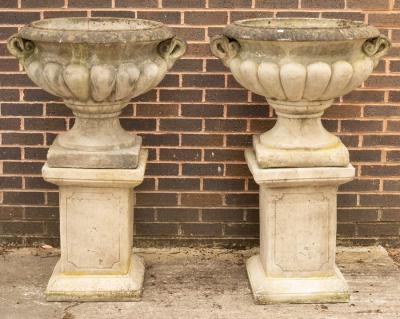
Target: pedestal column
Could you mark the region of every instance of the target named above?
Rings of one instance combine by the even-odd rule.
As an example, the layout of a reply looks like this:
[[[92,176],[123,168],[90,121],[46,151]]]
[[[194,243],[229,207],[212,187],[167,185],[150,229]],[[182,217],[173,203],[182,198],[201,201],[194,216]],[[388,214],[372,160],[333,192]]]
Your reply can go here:
[[[54,270],[46,290],[47,301],[132,301],[139,300],[142,292],[144,273],[144,264],[141,258],[132,254],[134,193],[134,188],[143,181],[147,157],[147,150],[140,150],[138,167],[134,169],[93,169],[71,168],[56,168],[50,167],[46,164],[42,169],[42,173],[45,180],[59,186],[60,198],[60,225],[61,257]]]
[[[247,150],[245,154],[247,163],[255,180],[260,186],[260,254],[252,257],[247,262],[247,271],[255,301],[260,304],[277,303],[283,302],[290,303],[304,303],[347,302],[349,298],[348,286],[340,271],[335,264],[337,191],[338,186],[353,179],[355,172],[354,167],[350,164],[346,167],[277,168],[269,169],[260,168],[252,150]]]

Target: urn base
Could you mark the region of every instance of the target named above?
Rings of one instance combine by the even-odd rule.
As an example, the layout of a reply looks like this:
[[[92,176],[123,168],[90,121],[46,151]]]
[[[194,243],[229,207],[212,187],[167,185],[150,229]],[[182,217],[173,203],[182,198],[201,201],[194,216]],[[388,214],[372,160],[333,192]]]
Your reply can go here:
[[[124,148],[112,150],[101,150],[91,151],[66,148],[60,145],[57,138],[49,149],[47,156],[47,164],[49,167],[60,168],[100,168],[129,169],[135,169],[138,165],[139,157],[141,146],[141,142],[142,140],[140,136],[134,136],[135,142],[132,146]]]
[[[349,293],[348,286],[339,269],[335,266],[335,272],[332,276],[324,277],[299,278],[271,277],[266,276],[259,255],[256,255],[248,259],[246,264],[247,272],[253,295],[256,304],[294,303],[331,303],[348,302],[350,297]]]
[[[316,148],[312,149],[302,148],[294,148],[288,149],[264,145],[260,140],[260,136],[253,136],[253,145],[257,162],[260,168],[283,168],[287,167],[290,168],[313,167],[346,167],[349,163],[349,152],[342,142],[338,138],[336,143],[327,147]]]

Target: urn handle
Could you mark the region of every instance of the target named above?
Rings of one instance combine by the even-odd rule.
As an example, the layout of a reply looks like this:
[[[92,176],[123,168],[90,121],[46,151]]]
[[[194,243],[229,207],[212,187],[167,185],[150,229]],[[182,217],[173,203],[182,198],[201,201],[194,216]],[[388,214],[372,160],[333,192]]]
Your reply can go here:
[[[375,67],[378,63],[380,58],[385,55],[391,46],[391,44],[387,37],[383,35],[379,35],[378,37],[371,38],[366,40],[362,45],[362,49],[365,54],[373,59]]]
[[[166,40],[162,42],[158,45],[158,51],[161,56],[165,59],[167,63],[168,69],[172,67],[176,60],[183,56],[186,51],[187,46],[185,41],[176,37],[173,37],[173,38]]]
[[[218,35],[220,36],[213,37],[210,44],[212,54],[221,59],[227,67],[231,59],[235,57],[238,53],[240,49],[240,46],[238,42],[223,35]]]
[[[13,35],[7,40],[7,47],[10,53],[14,56],[20,60],[26,59],[27,58],[33,53],[35,48],[35,44],[31,41],[26,39],[21,38],[18,33]]]

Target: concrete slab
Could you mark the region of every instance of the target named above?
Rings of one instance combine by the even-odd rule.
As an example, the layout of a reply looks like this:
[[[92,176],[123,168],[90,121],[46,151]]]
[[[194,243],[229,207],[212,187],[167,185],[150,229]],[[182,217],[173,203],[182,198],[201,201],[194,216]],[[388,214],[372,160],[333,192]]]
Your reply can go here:
[[[369,248],[338,248],[337,263],[349,284],[351,296],[349,304],[304,304],[254,305],[246,273],[245,262],[247,258],[258,253],[256,249],[241,251],[214,249],[188,249],[184,248],[164,249],[135,249],[136,253],[144,258],[146,265],[146,274],[142,302],[120,302],[116,303],[102,302],[91,303],[53,302],[46,302],[44,292],[53,268],[59,257],[57,251],[45,251],[34,249],[19,249],[0,255],[0,319],[64,319],[139,318],[143,319],[216,318],[244,319],[249,318],[298,319],[393,319],[400,318],[400,269],[396,266],[383,248],[373,247]]]

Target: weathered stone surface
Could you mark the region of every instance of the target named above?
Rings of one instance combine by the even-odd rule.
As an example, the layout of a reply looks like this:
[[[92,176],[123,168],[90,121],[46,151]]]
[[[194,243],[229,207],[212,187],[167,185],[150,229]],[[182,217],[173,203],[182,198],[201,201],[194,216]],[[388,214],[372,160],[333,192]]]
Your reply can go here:
[[[336,230],[336,197],[338,186],[353,179],[355,172],[353,166],[341,167],[277,168],[273,169],[263,169],[258,164],[253,151],[247,150],[245,154],[247,163],[256,183],[260,185],[260,254],[249,259],[247,263],[247,269],[250,282],[256,303],[264,304],[285,302],[289,303],[338,302],[344,302],[349,300],[349,294],[346,282],[335,264]]]
[[[139,166],[135,169],[92,169],[70,168],[52,168],[46,164],[42,171],[44,179],[59,186],[60,194],[60,224],[61,258],[56,267],[50,280],[46,291],[47,299],[53,301],[75,300],[80,301],[112,301],[139,300],[141,296],[144,274],[144,265],[140,258],[132,255],[134,194],[133,189],[143,181],[148,152],[142,149],[139,159]]]
[[[268,19],[262,18],[237,21],[225,28],[223,36],[215,37],[211,43],[211,49],[214,55],[220,58],[226,66],[230,68],[235,79],[244,87],[257,94],[265,96],[268,102],[275,110],[278,120],[273,129],[254,139],[253,144],[260,167],[302,167],[325,166],[347,166],[349,162],[348,152],[340,141],[322,127],[320,118],[325,109],[329,107],[334,99],[348,93],[365,81],[390,46],[389,41],[375,28],[361,23],[342,20],[318,19]]]
[[[71,130],[60,135],[55,142],[56,148],[51,148],[48,157],[48,165],[54,167],[99,168],[135,168],[138,163],[138,150],[141,145],[141,140],[122,129],[118,119],[119,114],[132,98],[144,93],[157,86],[177,59],[183,55],[186,49],[186,43],[175,37],[171,30],[159,22],[137,19],[95,18],[62,18],[37,21],[23,28],[8,40],[8,50],[18,58],[33,82],[49,93],[63,98],[67,106],[72,109],[76,119],[75,125]],[[110,151],[109,157],[105,151]],[[127,158],[126,153],[132,157]]]

